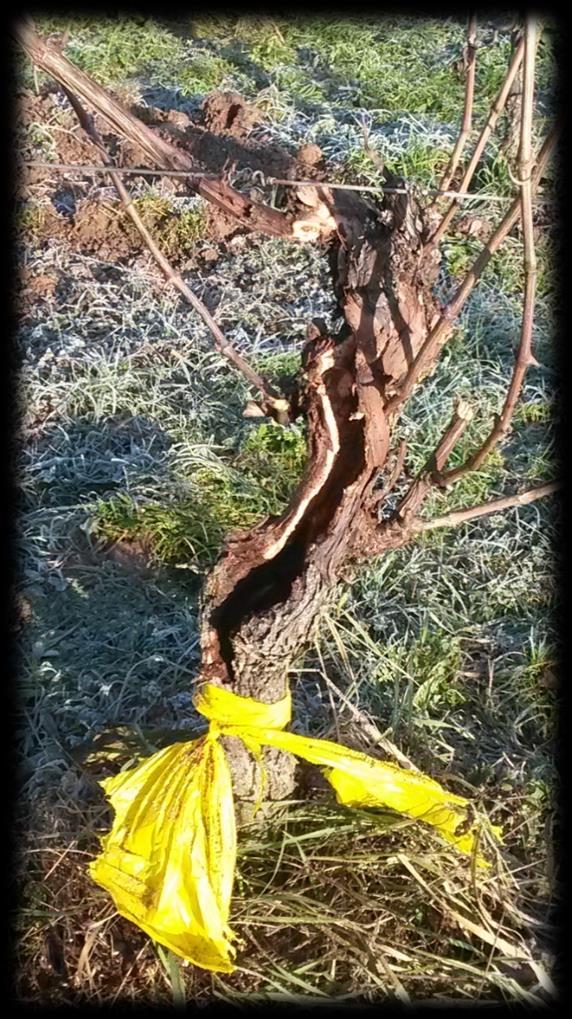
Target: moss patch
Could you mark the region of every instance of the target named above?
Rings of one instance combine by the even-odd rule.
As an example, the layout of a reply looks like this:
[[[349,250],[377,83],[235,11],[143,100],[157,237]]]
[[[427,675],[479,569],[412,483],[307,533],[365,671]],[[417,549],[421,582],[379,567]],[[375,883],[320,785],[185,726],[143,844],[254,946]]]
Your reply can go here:
[[[142,219],[167,259],[183,255],[192,249],[196,241],[206,235],[206,218],[202,208],[186,210],[178,212],[174,210],[169,200],[151,194],[133,201]],[[125,213],[129,231],[135,240],[139,240],[139,234]]]

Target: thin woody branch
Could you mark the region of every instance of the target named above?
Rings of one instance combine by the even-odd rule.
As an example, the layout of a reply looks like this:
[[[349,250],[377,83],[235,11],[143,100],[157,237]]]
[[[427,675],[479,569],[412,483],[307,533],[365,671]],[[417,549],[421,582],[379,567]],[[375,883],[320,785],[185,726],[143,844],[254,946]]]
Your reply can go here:
[[[519,195],[512,203],[500,224],[495,230],[468,272],[441,316],[425,340],[413,361],[397,394],[389,403],[387,409],[388,413],[394,412],[410,395],[417,381],[425,369],[429,367],[441,347],[446,341],[450,333],[452,324],[459,314],[487,265],[518,220],[522,209],[522,202]],[[539,153],[530,182],[531,192],[535,191],[543,175],[558,138],[558,129],[554,127],[546,139]]]
[[[392,519],[398,518],[404,525],[406,530],[414,518],[432,487],[439,482],[443,468],[455,446],[466,429],[473,416],[473,411],[469,404],[462,400],[458,400],[451,420],[435,450],[422,469],[397,507]]]
[[[440,190],[447,191],[453,179],[467,141],[470,135],[472,124],[472,116],[476,67],[476,44],[477,22],[476,14],[469,17],[467,29],[467,38],[465,50],[466,81],[463,116],[460,132],[452,154],[439,185]]]
[[[472,409],[464,400],[458,400],[451,419],[436,448],[423,467],[396,508],[387,519],[374,525],[374,536],[371,548],[375,543],[375,553],[380,554],[400,548],[409,543],[420,529],[418,512],[432,488],[439,483],[441,472],[449,456],[471,420],[473,413]]]
[[[466,192],[470,184],[479,161],[488,141],[505,106],[515,77],[522,61],[524,50],[524,43],[522,39],[516,48],[508,69],[507,74],[496,99],[492,105],[491,110],[477,142],[471,159],[459,186],[459,192]],[[458,207],[458,201],[455,197],[449,206],[441,222],[434,232],[429,241],[428,246],[435,247],[440,241],[448,227]]]
[[[520,143],[520,127],[522,108],[523,82],[522,65],[514,80],[506,105],[506,115],[507,123],[504,137],[501,143],[501,148],[507,159],[507,168],[511,177],[510,162],[518,163],[518,150]],[[524,26],[518,25],[511,33],[511,44],[513,52],[522,36]],[[537,52],[542,33],[539,27],[536,40]]]
[[[536,363],[532,353],[532,336],[537,273],[533,226],[532,199],[532,157],[531,146],[534,88],[534,72],[536,45],[536,25],[533,17],[529,16],[526,21],[524,39],[525,51],[523,77],[523,91],[519,159],[519,174],[521,182],[521,195],[525,282],[521,335],[513,372],[502,410],[485,442],[469,457],[465,463],[443,475],[443,483],[451,483],[459,479],[470,470],[478,469],[488,455],[509,429],[529,366]]]
[[[430,519],[417,518],[413,523],[413,529],[417,532],[458,525],[465,522],[512,508],[526,505],[559,491],[562,487],[562,482],[556,481],[545,484],[524,492],[500,498],[489,502],[458,510]]]
[[[83,130],[100,152],[112,181],[127,212],[151,254],[164,274],[168,282],[172,283],[201,317],[210,330],[219,353],[229,360],[233,365],[263,396],[264,408],[284,423],[288,418],[288,402],[273,390],[269,388],[265,382],[240,355],[226,338],[204,304],[191,290],[160,250],[142,220],[119,175],[115,171],[114,164],[96,128],[92,118],[86,112],[77,98],[64,85],[64,90]]]

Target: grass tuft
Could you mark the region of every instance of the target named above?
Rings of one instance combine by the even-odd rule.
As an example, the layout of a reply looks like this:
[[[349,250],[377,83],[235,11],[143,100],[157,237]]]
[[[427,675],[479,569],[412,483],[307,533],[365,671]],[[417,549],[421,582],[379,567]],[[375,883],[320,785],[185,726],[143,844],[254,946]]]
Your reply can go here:
[[[121,492],[98,504],[91,526],[94,534],[112,541],[128,539],[141,541],[158,561],[172,565],[183,565],[200,572],[211,564],[220,552],[225,537],[231,530],[248,528],[263,515],[277,515],[285,508],[294,487],[301,477],[305,462],[306,449],[303,433],[294,426],[284,430],[272,422],[252,429],[232,463],[221,462],[194,471],[188,483],[193,492],[167,504],[151,502],[139,506],[133,498]]]
[[[134,200],[135,205],[145,226],[149,229],[154,239],[167,258],[183,257],[193,250],[197,241],[206,236],[206,222],[203,207],[180,211],[174,210],[169,200],[152,194]],[[129,228],[134,240],[139,240],[139,235],[134,225],[130,224]]]

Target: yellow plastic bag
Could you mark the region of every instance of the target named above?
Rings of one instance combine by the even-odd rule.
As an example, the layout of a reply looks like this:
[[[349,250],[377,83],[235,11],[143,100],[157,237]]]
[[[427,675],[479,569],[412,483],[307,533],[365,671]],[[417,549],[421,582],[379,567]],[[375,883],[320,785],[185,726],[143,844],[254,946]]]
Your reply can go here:
[[[216,971],[233,972],[233,934],[228,924],[236,858],[236,830],[230,770],[218,736],[237,735],[257,754],[263,745],[272,745],[323,767],[340,801],[351,806],[386,806],[432,825],[461,852],[473,853],[476,833],[474,827],[466,831],[468,800],[447,792],[430,777],[383,762],[325,740],[314,739],[283,731],[291,716],[291,694],[270,706],[208,683],[195,698],[196,709],[211,721],[207,735],[195,741],[171,745],[132,769],[101,783],[116,814],[110,833],[102,839],[102,852],[89,866],[91,877],[111,894],[119,912],[178,955],[199,966]]]
[[[102,841],[102,854],[89,866],[92,878],[111,893],[118,911],[177,954],[204,968],[231,972],[231,933],[228,922],[236,855],[236,832],[230,772],[222,746],[210,734],[191,743],[177,743],[156,754],[139,766],[101,783],[116,813],[112,830]]]

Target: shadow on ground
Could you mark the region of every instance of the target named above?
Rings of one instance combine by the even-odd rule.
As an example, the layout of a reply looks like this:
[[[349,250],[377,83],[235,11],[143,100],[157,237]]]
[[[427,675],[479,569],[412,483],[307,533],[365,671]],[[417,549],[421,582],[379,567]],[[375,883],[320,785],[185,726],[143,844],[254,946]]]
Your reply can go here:
[[[70,764],[74,749],[109,726],[189,728],[198,722],[191,701],[193,678],[198,661],[197,621],[200,580],[195,574],[152,565],[142,545],[132,541],[103,542],[90,533],[95,501],[127,489],[144,490],[147,483],[172,481],[168,464],[169,438],[148,419],[118,415],[93,424],[78,422],[65,429],[56,427],[44,433],[34,449],[35,475],[27,491],[20,524],[27,549],[22,565],[20,641],[21,706],[26,716],[22,739],[30,777],[42,786],[60,782]]]

